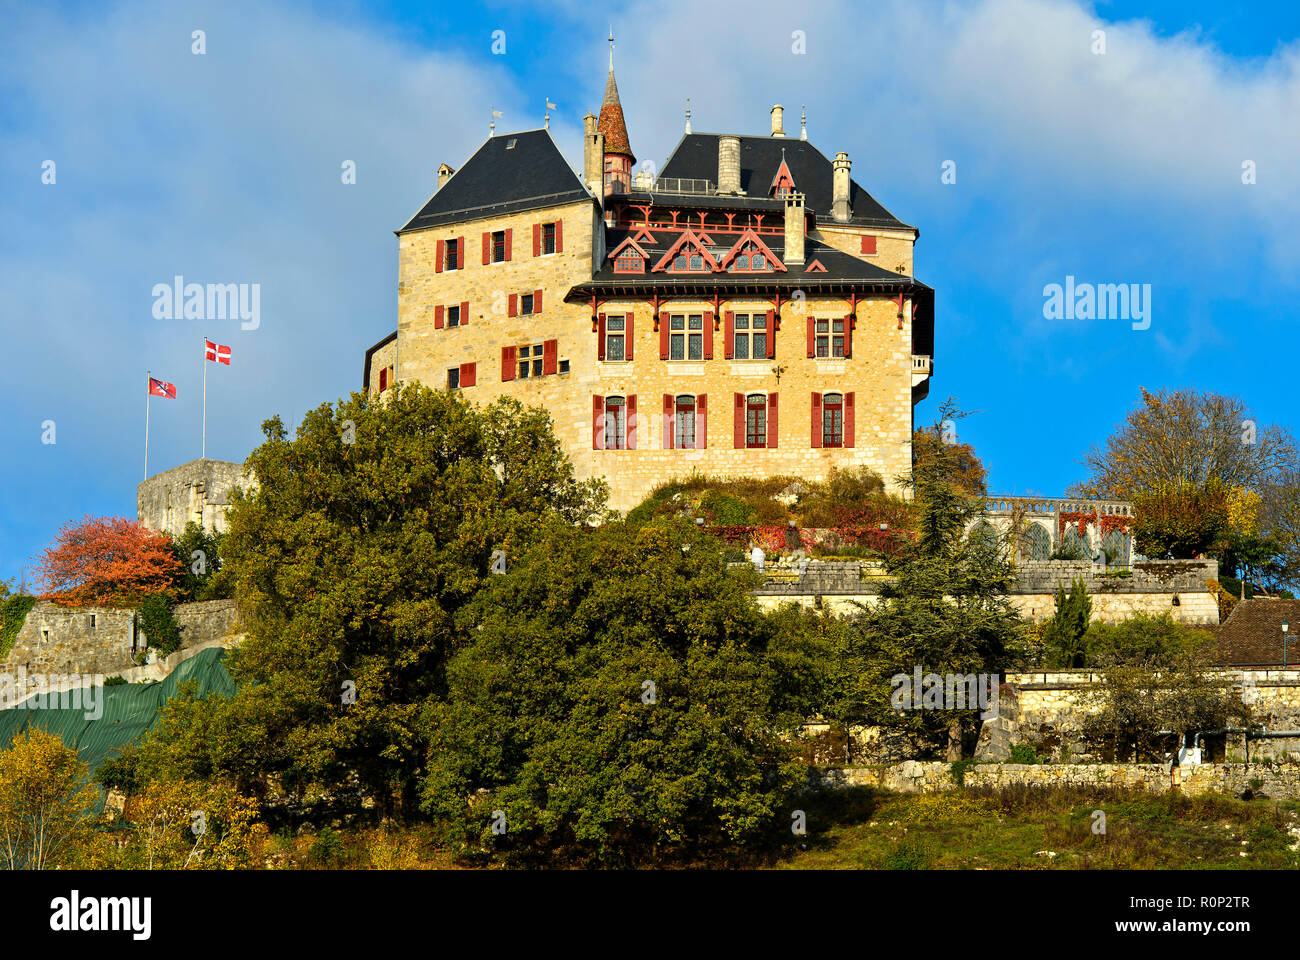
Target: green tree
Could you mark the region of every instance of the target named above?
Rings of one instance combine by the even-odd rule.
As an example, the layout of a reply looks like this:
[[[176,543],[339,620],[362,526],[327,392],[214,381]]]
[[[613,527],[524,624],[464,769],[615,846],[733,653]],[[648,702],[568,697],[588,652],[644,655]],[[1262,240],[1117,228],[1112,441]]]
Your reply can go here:
[[[1067,595],[1063,585],[1058,584],[1055,613],[1044,627],[1043,638],[1052,666],[1060,668],[1079,668],[1088,665],[1088,650],[1086,641],[1092,612],[1092,603],[1082,578],[1075,578]]]
[[[12,870],[23,869],[39,870],[62,866],[88,836],[93,817],[94,789],[90,786],[88,768],[74,749],[68,748],[58,737],[34,727],[18,735],[0,755],[0,865]]]
[[[309,412],[291,440],[277,417],[263,424],[266,441],[248,458],[258,486],[235,494],[222,554],[248,622],[247,638],[229,662],[239,692],[230,700],[174,701],[155,735],[146,742],[140,769],[166,769],[176,779],[199,780],[212,774],[230,780],[240,792],[263,796],[274,788],[296,798],[370,796],[386,811],[413,810],[428,748],[418,722],[424,705],[447,694],[446,663],[467,640],[456,616],[490,580],[494,554],[508,565],[536,538],[540,521],[549,516],[569,525],[603,511],[604,483],[576,481],[545,413],[505,399],[480,409],[453,392],[404,385],[377,398],[359,394]]]
[[[173,548],[179,561],[185,567],[181,580],[181,601],[195,601],[224,599],[232,595],[233,586],[228,575],[223,574],[222,547],[225,534],[209,532],[193,520],[186,525],[182,534],[173,540]]]
[[[423,805],[468,849],[527,856],[545,852],[585,863],[630,864],[750,847],[789,824],[788,790],[804,776],[789,738],[811,704],[808,648],[777,639],[749,592],[754,574],[728,572],[715,541],[683,520],[656,519],[640,524],[617,522],[589,532],[553,523],[507,575],[497,579],[460,614],[475,640],[453,657],[448,669],[449,696],[430,704],[424,720],[432,744]]]

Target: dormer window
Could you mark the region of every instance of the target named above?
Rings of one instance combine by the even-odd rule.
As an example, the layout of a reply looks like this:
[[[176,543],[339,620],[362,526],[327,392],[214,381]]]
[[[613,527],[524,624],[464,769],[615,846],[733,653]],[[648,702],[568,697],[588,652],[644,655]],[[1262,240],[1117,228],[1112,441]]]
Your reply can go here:
[[[614,267],[616,273],[643,273],[645,260],[634,252],[628,250],[616,257]]]

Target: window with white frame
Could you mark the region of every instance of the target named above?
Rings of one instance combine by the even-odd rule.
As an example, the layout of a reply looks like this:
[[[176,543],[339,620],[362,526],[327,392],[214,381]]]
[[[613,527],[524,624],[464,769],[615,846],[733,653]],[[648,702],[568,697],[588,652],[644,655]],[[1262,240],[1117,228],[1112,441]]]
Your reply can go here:
[[[619,396],[611,396],[605,398],[604,448],[608,450],[613,449],[622,450],[627,449],[626,425],[627,427],[626,398]]]
[[[734,335],[732,358],[737,359],[765,359],[767,355],[767,343],[766,314],[736,314],[733,318]]]
[[[626,333],[625,328],[626,320],[624,315],[609,315],[606,321],[606,329],[605,360],[610,361],[621,361],[625,359],[625,341]]]
[[[673,315],[670,319],[670,349],[669,358],[673,360],[703,360],[703,315]]]

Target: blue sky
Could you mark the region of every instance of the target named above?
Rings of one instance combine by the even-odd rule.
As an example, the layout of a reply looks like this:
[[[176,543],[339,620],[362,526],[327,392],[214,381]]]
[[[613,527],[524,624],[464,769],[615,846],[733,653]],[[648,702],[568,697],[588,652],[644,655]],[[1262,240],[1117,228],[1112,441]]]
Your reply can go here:
[[[260,421],[276,413],[294,427],[305,410],[359,388],[363,350],[395,328],[397,255],[393,233],[430,195],[440,161],[459,166],[486,135],[490,107],[504,111],[497,131],[538,127],[548,97],[556,140],[578,166],[582,114],[598,106],[604,82],[608,20],[594,20],[587,4],[270,3],[0,3],[0,309],[5,375],[0,380],[0,578],[16,577],[68,518],[133,512],[142,473],[145,369],[177,384],[180,398],[152,404],[150,471],[199,456],[203,334],[233,347],[233,365],[209,370],[208,456],[239,461],[260,441]],[[614,21],[617,72],[633,148],[640,159],[661,163],[680,137],[685,97],[692,97],[695,130],[765,133],[770,104],[808,110],[810,139],[826,153],[849,151],[854,177],[901,219],[920,227],[916,275],[937,289],[936,375],[920,421],[948,394],[974,413],[959,429],[985,459],[997,492],[1057,494],[1080,476],[1079,457],[1121,421],[1142,387],[1191,387],[1242,396],[1260,420],[1297,428],[1291,368],[1300,260],[1300,6],[1292,4],[1110,3],[992,0],[752,5],[744,20],[691,3],[624,3]],[[153,318],[151,288],[179,273],[192,281],[260,283],[261,327]],[[1151,328],[1137,331],[1124,320],[1044,320],[1042,287],[1070,275],[1082,282],[1151,284]],[[356,162],[357,183],[341,183],[341,163]],[[205,30],[206,54],[191,53],[193,30]],[[492,31],[505,30],[505,55],[491,53]],[[941,183],[942,163],[956,163],[956,183]],[[44,161],[55,161],[55,184],[40,182]],[[44,421],[55,421],[56,443],[41,443]],[[807,54],[792,52],[793,31],[804,31]],[[1255,163],[1256,183],[1242,184],[1242,162]],[[1091,52],[1097,29],[1105,31],[1106,53]]]

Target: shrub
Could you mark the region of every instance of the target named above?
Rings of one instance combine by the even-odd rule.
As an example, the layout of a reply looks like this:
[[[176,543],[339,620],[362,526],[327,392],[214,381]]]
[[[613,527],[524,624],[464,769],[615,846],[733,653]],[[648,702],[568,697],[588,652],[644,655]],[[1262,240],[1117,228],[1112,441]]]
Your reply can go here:
[[[15,639],[32,607],[35,603],[36,597],[23,594],[13,594],[0,601],[0,658],[6,657],[11,649]]]
[[[140,625],[150,645],[163,657],[179,648],[181,640],[180,632],[173,616],[173,604],[169,597],[163,594],[151,594],[142,600],[139,609]]]
[[[1022,742],[1012,746],[1009,760],[1008,762],[1015,764],[1038,764],[1040,761],[1036,750],[1031,744]]]

